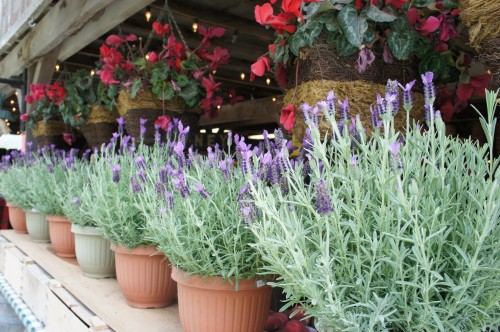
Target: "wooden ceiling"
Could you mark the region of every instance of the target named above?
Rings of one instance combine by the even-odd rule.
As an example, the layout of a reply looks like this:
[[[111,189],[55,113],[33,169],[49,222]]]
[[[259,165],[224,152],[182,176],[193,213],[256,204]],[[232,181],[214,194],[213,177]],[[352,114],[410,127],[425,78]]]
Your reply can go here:
[[[271,75],[266,77],[257,77],[252,83],[250,79],[250,66],[260,56],[267,52],[267,45],[274,41],[273,31],[266,29],[254,21],[254,6],[266,1],[236,0],[169,0],[168,5],[189,47],[195,47],[201,39],[200,35],[193,32],[192,25],[195,20],[201,25],[208,26],[220,26],[226,28],[226,33],[224,37],[212,40],[214,44],[228,49],[231,55],[231,62],[218,70],[214,76],[219,81],[223,83],[222,88],[227,89],[235,88],[238,95],[242,95],[247,100],[279,95],[281,91]],[[86,68],[90,70],[98,59],[99,49],[108,34],[133,33],[146,40],[150,34],[152,22],[157,18],[165,4],[165,0],[159,0],[154,2],[149,6],[153,16],[148,24],[145,17],[146,8],[138,12],[102,36],[96,36],[96,40],[92,42],[81,50],[60,64],[62,73],[67,71],[71,72],[81,68]],[[161,42],[160,38],[154,38],[151,44],[151,50],[161,48]],[[267,77],[271,78],[270,84],[265,83]],[[245,79],[241,80],[241,73],[245,73]]]

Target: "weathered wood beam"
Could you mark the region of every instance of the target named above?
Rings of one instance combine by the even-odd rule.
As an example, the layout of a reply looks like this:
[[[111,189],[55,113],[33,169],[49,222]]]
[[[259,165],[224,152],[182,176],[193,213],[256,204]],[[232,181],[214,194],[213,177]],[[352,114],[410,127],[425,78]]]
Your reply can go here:
[[[197,19],[204,23],[214,26],[221,26],[233,30],[237,30],[241,34],[245,34],[264,41],[274,40],[274,33],[270,30],[266,30],[263,26],[261,29],[257,29],[260,25],[256,22],[246,20],[230,14],[218,12],[208,8],[203,8],[192,6],[188,6],[181,1],[170,1],[169,4],[170,8],[175,16],[187,16],[192,20]]]
[[[112,0],[81,0],[79,1],[59,1],[27,35],[23,39],[0,63],[0,75],[4,77],[8,77],[19,74],[23,68],[27,67],[41,57],[49,52],[64,41],[69,36],[77,31],[93,17],[114,1]]]
[[[199,126],[206,126],[233,123],[250,123],[253,125],[258,125],[274,123],[279,123],[279,113],[282,106],[278,99],[275,103],[271,98],[262,98],[241,102],[234,105],[226,105],[222,106],[218,113],[217,117],[213,118],[202,116],[199,122]]]
[[[115,0],[114,2],[94,17],[84,26],[72,36],[65,41],[62,46],[59,58],[61,60],[65,60],[105,33],[154,1],[155,0]]]

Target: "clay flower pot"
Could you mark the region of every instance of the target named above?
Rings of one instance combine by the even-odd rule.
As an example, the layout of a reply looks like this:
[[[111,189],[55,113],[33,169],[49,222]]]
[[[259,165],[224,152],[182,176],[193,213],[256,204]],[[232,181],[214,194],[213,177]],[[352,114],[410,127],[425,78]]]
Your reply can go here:
[[[7,203],[7,205],[9,213],[9,219],[12,226],[16,233],[20,233],[23,234],[27,233],[26,218],[25,212],[20,208]]]
[[[72,223],[71,230],[75,237],[75,245],[76,257],[79,265],[82,270],[84,276],[97,279],[115,277],[115,263],[114,254],[110,249],[110,242],[104,238],[101,230],[95,227],[83,227]]]
[[[170,305],[175,299],[177,292],[176,282],[172,280],[170,263],[162,253],[158,253],[155,247],[151,246],[140,247],[133,249],[127,249],[120,246],[112,245],[111,249],[115,251],[116,270],[117,280],[121,290],[125,297],[128,305],[138,308],[161,308]]]
[[[259,288],[256,284],[256,279],[243,280],[239,282],[237,292],[234,283],[230,283],[219,277],[204,278],[193,275],[187,276],[185,272],[173,267],[172,277],[178,284],[178,301],[180,318],[185,332],[196,332],[200,331],[211,332],[262,332],[267,318],[269,314],[272,291],[271,287],[266,285]]]
[[[40,213],[35,209],[25,211],[27,229],[30,236],[34,242],[45,243],[50,243],[49,225],[45,215]]]
[[[71,223],[66,217],[62,216],[52,215],[48,215],[47,218],[49,225],[50,238],[54,249],[57,255],[61,257],[76,257],[75,252],[75,240],[74,235],[71,231]]]

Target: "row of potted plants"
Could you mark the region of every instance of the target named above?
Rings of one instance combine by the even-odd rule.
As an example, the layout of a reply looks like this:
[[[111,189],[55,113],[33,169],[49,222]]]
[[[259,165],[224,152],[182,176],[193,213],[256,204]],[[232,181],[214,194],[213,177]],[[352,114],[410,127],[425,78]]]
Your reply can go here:
[[[302,105],[307,130],[299,157],[290,160],[289,154],[294,148],[277,130],[274,142],[266,138],[258,147],[247,144],[244,137],[229,134],[226,147],[210,147],[204,155],[186,145],[188,129],[179,121],[165,118],[156,125],[154,146],[145,145],[142,135],[136,139],[123,134],[123,120],[119,119],[119,132],[98,151],[86,151],[79,160],[74,152],[64,153],[50,148],[3,158],[0,191],[12,205],[45,213],[65,215],[72,221],[74,234],[78,228],[90,229],[111,243],[102,246],[105,251],[114,250],[118,282],[129,304],[138,307],[162,307],[172,302],[177,290],[181,321],[185,331],[262,331],[268,314],[272,286],[282,286],[287,296],[283,310],[300,304],[290,315],[306,313],[305,318],[313,317],[315,327],[322,331],[345,330],[379,331],[390,330],[479,330],[498,325],[500,296],[499,243],[500,201],[498,175],[499,160],[493,154],[494,117],[496,94],[487,93],[488,115],[481,120],[488,139],[486,146],[446,136],[440,113],[433,108],[435,93],[431,72],[423,76],[426,125],[408,124],[404,133],[394,130],[393,119],[397,104],[402,104],[408,115],[413,106],[411,84],[402,87],[402,100],[391,90],[379,97],[372,113],[372,135],[368,136],[359,119],[350,115],[348,101],[338,101],[333,92],[317,105]],[[148,261],[132,271],[123,270],[121,263],[128,259],[137,261],[136,252]],[[142,276],[139,290],[129,289],[134,277],[147,270],[154,276]],[[331,124],[326,132],[319,130],[320,117]],[[81,268],[85,269],[77,244],[76,256]],[[160,292],[143,302],[147,295],[153,295],[155,284]],[[273,327],[284,328],[273,315]],[[95,244],[83,250],[88,253],[96,248]]]

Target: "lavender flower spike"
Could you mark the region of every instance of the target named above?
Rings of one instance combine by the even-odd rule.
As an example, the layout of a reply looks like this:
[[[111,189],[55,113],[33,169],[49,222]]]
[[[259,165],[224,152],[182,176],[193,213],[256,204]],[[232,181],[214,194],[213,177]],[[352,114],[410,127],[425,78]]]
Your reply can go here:
[[[401,84],[397,83],[402,90],[403,107],[404,107],[406,111],[410,111],[413,108],[414,104],[412,89],[417,80],[413,80],[405,85],[404,88]]]
[[[340,119],[343,121],[349,121],[350,116],[349,113],[349,105],[347,97],[342,103],[340,100],[338,102],[340,106]]]
[[[394,142],[388,145],[388,147],[391,154],[392,155],[395,157],[399,155],[400,151],[400,143],[397,141]]]
[[[332,200],[328,191],[328,189],[326,183],[322,180],[320,180],[316,185],[316,209],[318,213],[322,215],[328,213],[333,212],[333,207]]]
[[[432,105],[436,97],[436,90],[433,81],[433,76],[434,76],[433,72],[425,72],[427,73],[421,75],[422,80],[424,87],[424,95],[425,99],[428,104]]]
[[[130,184],[131,188],[134,193],[140,193],[142,189],[141,188],[140,184],[135,176],[134,176],[130,178]]]
[[[123,135],[124,131],[124,126],[126,122],[124,118],[123,117],[119,117],[118,119],[117,117],[118,129],[118,133],[119,135]]]
[[[145,124],[146,124],[148,120],[144,118],[140,118],[140,135],[141,139],[143,138],[145,133],[146,133],[146,129]]]
[[[195,190],[199,192],[202,197],[206,199],[209,198],[209,194],[205,189],[203,185],[199,182],[197,182],[194,186]]]
[[[112,169],[112,178],[113,182],[118,183],[120,180],[120,170],[121,168],[119,164],[116,164]]]
[[[74,196],[76,197],[73,197],[72,202],[74,204],[79,207],[80,207],[81,204],[78,197]]]

